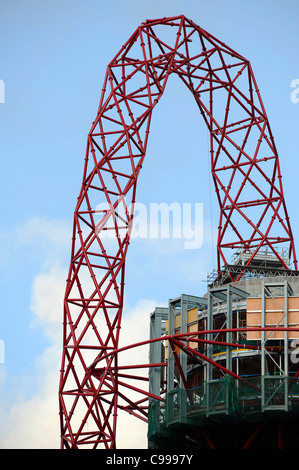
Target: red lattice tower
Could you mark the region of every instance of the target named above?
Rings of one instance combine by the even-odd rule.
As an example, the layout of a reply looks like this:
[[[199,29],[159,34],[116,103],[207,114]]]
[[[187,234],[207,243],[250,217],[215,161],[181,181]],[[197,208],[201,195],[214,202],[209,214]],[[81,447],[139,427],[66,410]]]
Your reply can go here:
[[[249,61],[185,17],[181,16],[144,21],[108,65],[97,114],[88,136],[82,186],[75,209],[71,258],[64,303],[63,353],[59,393],[61,425],[61,447],[72,448],[88,445],[95,447],[116,448],[117,410],[128,411],[143,420],[147,419],[146,401],[150,395],[148,390],[132,384],[134,380],[139,384],[147,378],[138,375],[138,369],[155,365],[119,365],[119,339],[122,316],[124,293],[125,263],[133,220],[137,181],[146,152],[152,112],[162,95],[170,73],[176,73],[193,95],[210,135],[211,169],[220,210],[217,246],[218,271],[228,264],[226,250],[250,252],[247,263],[248,267],[259,250],[266,248],[280,261],[282,268],[289,269],[276,247],[288,245],[289,257],[297,268],[293,239],[283,193],[278,155],[266,114]],[[131,399],[128,394],[131,390],[142,395],[140,399]],[[105,237],[106,231],[113,232],[114,237]]]

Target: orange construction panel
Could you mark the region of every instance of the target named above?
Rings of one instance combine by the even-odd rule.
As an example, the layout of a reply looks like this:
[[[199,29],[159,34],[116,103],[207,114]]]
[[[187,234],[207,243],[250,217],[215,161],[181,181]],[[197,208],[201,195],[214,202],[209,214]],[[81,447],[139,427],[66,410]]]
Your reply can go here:
[[[265,298],[265,327],[279,326],[284,327],[284,297],[278,297],[274,298]],[[247,327],[261,327],[262,298],[247,298]],[[292,327],[299,328],[299,297],[288,297],[288,327]],[[284,339],[284,331],[277,331],[273,330],[265,333],[265,337],[273,340]],[[261,332],[255,331],[257,332],[247,332],[247,340],[257,340],[261,339]],[[299,331],[295,332],[288,332],[288,339],[299,339]]]

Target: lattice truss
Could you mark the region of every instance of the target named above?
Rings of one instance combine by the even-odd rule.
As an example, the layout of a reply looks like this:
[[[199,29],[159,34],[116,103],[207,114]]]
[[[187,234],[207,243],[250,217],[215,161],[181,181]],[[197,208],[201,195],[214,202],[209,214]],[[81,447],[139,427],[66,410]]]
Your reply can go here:
[[[285,265],[276,248],[279,243],[289,247],[289,255],[295,257],[292,234],[283,194],[278,156],[266,114],[249,61],[185,17],[181,16],[143,22],[108,65],[97,114],[88,135],[82,186],[74,213],[73,237],[70,266],[65,295],[64,309],[63,354],[59,395],[60,401],[62,447],[78,447],[85,444],[115,448],[117,413],[120,407],[146,420],[146,393],[141,399],[132,401],[128,396],[128,391],[133,389],[133,366],[118,365],[118,349],[123,306],[125,261],[132,229],[137,180],[145,157],[153,109],[162,97],[170,73],[175,73],[191,91],[210,134],[211,169],[220,210],[217,246],[218,269],[227,264],[226,250],[249,250],[253,255],[247,259],[249,264],[260,248],[267,247]]]

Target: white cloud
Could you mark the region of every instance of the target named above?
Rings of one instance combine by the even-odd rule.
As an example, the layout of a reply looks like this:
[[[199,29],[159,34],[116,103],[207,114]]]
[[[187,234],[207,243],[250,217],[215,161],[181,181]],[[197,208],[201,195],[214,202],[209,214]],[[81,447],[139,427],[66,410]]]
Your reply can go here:
[[[67,270],[57,264],[52,264],[47,272],[40,273],[34,280],[32,288],[32,292],[31,309],[34,314],[34,320],[32,325],[36,327],[41,326],[44,330],[45,334],[55,343],[61,339],[61,334],[59,334],[61,327],[64,292],[66,284]]]
[[[59,440],[58,389],[61,354],[62,328],[62,304],[66,275],[66,269],[57,263],[53,263],[46,272],[41,273],[35,277],[32,287],[32,298],[31,307],[34,314],[33,328],[39,328],[47,336],[51,343],[36,359],[35,366],[30,379],[37,388],[35,394],[29,398],[18,397],[10,408],[1,412],[2,421],[5,425],[1,432],[1,448],[41,449],[50,448],[59,448],[60,444]],[[152,301],[141,301],[132,309],[125,312],[122,326],[121,339],[122,346],[148,338],[149,324],[149,315],[156,304]],[[147,444],[146,436],[147,430],[147,424],[120,411],[117,431],[119,448],[146,448]],[[122,355],[122,363],[136,363],[136,351],[130,350]],[[138,359],[145,362],[149,361],[145,350],[138,354]],[[128,433],[128,429],[134,429],[134,431]]]
[[[34,279],[32,290],[32,310],[34,314],[33,327],[41,329],[42,333],[46,335],[52,344],[45,348],[41,355],[37,357],[30,377],[19,377],[21,392],[22,388],[22,381],[26,379],[32,382],[35,393],[29,398],[18,396],[12,406],[2,412],[5,419],[5,430],[1,429],[1,448],[20,448],[27,449],[34,448],[59,448],[59,426],[57,406],[58,400],[58,377],[60,366],[60,342],[61,338],[60,327],[62,316],[62,306],[63,292],[65,285],[66,273],[65,269],[57,265],[50,268],[48,272],[43,272]]]
[[[21,244],[31,244],[36,241],[48,246],[54,246],[56,250],[68,243],[71,235],[69,223],[65,220],[55,219],[50,220],[42,217],[32,217],[21,227],[14,230],[16,240]]]
[[[41,372],[32,375],[31,379],[39,382],[38,392],[29,400],[23,399],[18,399],[9,409],[1,413],[4,420],[5,429],[2,430],[1,443],[1,448],[10,449],[36,449],[59,448],[59,435],[57,407],[57,383],[56,368],[52,366],[54,370],[46,370],[41,376]],[[55,356],[55,352],[51,351],[51,355]],[[43,363],[45,358],[40,358]],[[48,350],[45,356],[49,354]]]

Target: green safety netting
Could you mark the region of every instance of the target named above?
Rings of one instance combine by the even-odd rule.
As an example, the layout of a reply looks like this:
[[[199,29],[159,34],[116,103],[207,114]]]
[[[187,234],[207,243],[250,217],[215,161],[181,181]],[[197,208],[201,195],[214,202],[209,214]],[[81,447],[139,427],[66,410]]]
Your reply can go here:
[[[292,415],[299,415],[299,379],[283,376],[274,376],[254,377],[243,379],[236,379],[230,376],[226,376],[219,380],[207,382],[188,390],[182,387],[178,387],[167,393],[164,402],[152,401],[149,407],[149,418],[148,433],[149,437],[166,432],[170,429],[179,429],[181,425],[201,426],[213,423],[236,423],[255,422],[263,420],[265,415],[270,416],[280,413]]]

